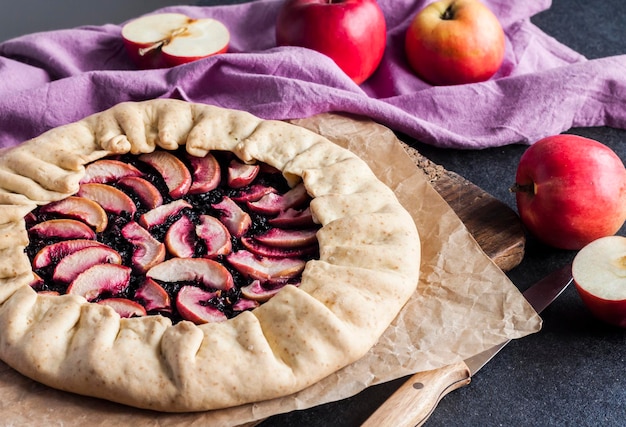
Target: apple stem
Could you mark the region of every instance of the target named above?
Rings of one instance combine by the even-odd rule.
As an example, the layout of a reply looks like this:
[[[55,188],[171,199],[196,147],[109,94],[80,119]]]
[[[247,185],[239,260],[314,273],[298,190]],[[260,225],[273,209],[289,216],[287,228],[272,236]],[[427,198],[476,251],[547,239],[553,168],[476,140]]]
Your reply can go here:
[[[188,30],[188,26],[184,26],[179,28],[172,31],[167,38],[158,41],[144,48],[139,48],[138,52],[140,56],[143,56],[154,50],[159,49],[164,45],[168,44],[171,39],[181,34],[182,34]]]
[[[442,20],[450,20],[454,19],[454,9],[453,11],[454,2],[451,4],[450,4],[442,14],[441,17]]]
[[[531,194],[535,194],[534,184],[522,184],[514,183],[509,189],[509,191],[513,193],[524,192]]]

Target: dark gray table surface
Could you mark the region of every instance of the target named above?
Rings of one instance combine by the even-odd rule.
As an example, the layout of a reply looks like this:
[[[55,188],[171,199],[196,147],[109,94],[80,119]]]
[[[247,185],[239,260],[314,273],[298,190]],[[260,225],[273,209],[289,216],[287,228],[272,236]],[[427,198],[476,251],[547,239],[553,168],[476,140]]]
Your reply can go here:
[[[556,302],[543,312],[544,326],[539,333],[512,342],[474,377],[470,385],[452,392],[443,399],[426,425],[437,426],[626,426],[626,331],[597,321],[582,304],[574,288],[570,286]],[[554,0],[551,8],[532,18],[533,22],[548,34],[590,59],[626,53],[626,8],[622,0],[606,0],[593,2],[582,0]],[[518,159],[527,147],[518,145],[475,151],[439,149],[412,141],[413,145],[429,158],[475,183],[514,209],[515,201],[507,186],[513,181]],[[404,381],[400,379],[372,387],[351,398],[305,410],[275,416],[262,423],[262,427],[303,426],[358,426]],[[525,258],[520,265],[507,274],[522,291],[549,272],[572,260],[576,252],[557,250],[544,246],[530,237],[527,242]],[[608,128],[569,129],[573,133],[599,140],[614,149],[622,159],[626,159],[626,131]],[[241,3],[241,1],[209,0],[199,4]],[[619,234],[625,235],[626,228],[622,227]]]

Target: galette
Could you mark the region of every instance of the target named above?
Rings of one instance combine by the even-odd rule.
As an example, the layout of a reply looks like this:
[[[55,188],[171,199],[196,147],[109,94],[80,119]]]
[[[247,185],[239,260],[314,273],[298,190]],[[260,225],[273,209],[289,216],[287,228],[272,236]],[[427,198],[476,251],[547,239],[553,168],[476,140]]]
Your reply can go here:
[[[58,127],[0,154],[0,359],[24,375],[55,388],[142,408],[172,412],[202,411],[229,407],[285,396],[305,388],[362,357],[375,344],[417,287],[420,263],[420,240],[414,221],[389,188],[377,178],[362,159],[315,133],[281,121],[263,120],[245,112],[183,101],[164,99],[121,104],[68,125]]]

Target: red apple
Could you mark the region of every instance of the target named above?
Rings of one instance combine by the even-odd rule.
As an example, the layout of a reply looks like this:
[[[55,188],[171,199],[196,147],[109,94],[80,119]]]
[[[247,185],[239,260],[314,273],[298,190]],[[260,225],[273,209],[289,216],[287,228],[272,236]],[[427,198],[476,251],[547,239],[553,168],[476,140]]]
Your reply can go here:
[[[278,15],[276,26],[276,39],[278,45],[289,45],[309,48],[329,56],[355,83],[360,84],[372,75],[382,59],[386,44],[386,23],[382,12],[375,0],[286,0]]]
[[[620,236],[608,236],[596,240],[582,248],[575,257],[572,266],[572,274],[576,288],[582,300],[594,315],[605,322],[626,328],[626,237]]]
[[[441,0],[427,6],[415,16],[406,33],[405,42],[405,53],[411,67],[420,78],[434,85],[452,85],[478,82],[487,80],[495,74],[502,64],[505,50],[505,36],[501,25],[497,18],[487,7],[477,0]]]
[[[574,135],[562,134],[545,138],[530,146],[521,157],[518,166],[515,185],[510,189],[515,192],[518,210],[522,221],[530,232],[547,244],[561,249],[576,250],[601,237],[615,234],[626,220],[626,170],[620,158],[608,147],[594,140]]]
[[[141,17],[126,24],[122,29],[122,36],[126,48],[131,58],[142,69],[169,67],[190,62],[227,51],[230,39],[230,34],[227,28],[219,21],[212,19],[194,19],[180,13],[162,13]]]

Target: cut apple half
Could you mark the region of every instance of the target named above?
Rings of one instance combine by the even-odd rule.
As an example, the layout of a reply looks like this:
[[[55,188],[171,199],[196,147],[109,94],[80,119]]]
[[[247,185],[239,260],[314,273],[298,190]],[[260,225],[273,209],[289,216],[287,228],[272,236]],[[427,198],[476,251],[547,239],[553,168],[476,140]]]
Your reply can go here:
[[[596,240],[586,245],[576,254],[572,266],[572,274],[576,288],[583,302],[596,317],[608,323],[626,328],[626,237],[620,236],[608,236]]]
[[[195,19],[179,13],[161,13],[144,16],[129,22],[122,29],[122,36],[126,48],[130,56],[140,68],[152,68],[174,66],[190,62],[217,54],[227,52],[230,39],[230,33],[224,24],[212,18]]]

